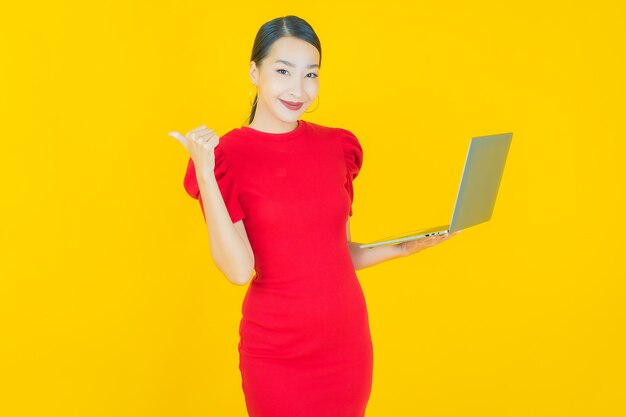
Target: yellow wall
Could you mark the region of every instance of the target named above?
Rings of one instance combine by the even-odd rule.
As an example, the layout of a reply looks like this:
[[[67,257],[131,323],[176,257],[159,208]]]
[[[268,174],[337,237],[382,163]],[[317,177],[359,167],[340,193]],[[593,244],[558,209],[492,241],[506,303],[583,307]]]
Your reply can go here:
[[[185,132],[204,123],[220,134],[242,124],[250,111],[248,67],[253,38],[263,22],[290,13],[306,19],[318,31],[323,47],[319,108],[303,119],[354,131],[365,151],[364,167],[356,182],[352,238],[359,242],[410,229],[448,222],[470,137],[512,131],[514,135],[493,219],[422,253],[357,271],[368,301],[375,353],[374,380],[367,416],[616,416],[625,414],[624,268],[625,92],[626,13],[621,2],[478,1],[438,5],[434,2],[230,2],[228,6],[211,2],[87,2],[4,5],[0,14],[0,112],[3,134],[0,170],[3,194],[1,207],[0,330],[0,414],[7,416],[119,417],[162,416],[245,416],[245,407],[237,362],[238,324],[245,287],[232,286],[212,264],[199,205],[181,187],[188,154],[167,132]]]

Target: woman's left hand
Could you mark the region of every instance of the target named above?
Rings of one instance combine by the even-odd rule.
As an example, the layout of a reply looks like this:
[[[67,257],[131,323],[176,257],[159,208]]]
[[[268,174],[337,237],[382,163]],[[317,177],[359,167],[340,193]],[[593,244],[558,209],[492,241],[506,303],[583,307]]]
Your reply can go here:
[[[448,233],[442,235],[425,237],[400,243],[395,245],[403,256],[408,256],[419,252],[427,248],[429,248],[439,244],[445,241],[461,232],[460,230],[450,234]]]

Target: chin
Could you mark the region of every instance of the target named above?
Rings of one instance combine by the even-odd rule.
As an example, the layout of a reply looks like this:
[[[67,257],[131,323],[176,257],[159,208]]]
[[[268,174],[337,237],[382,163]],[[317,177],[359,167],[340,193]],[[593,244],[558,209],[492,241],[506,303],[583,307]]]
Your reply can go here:
[[[291,111],[287,109],[285,109],[283,105],[279,104],[282,108],[279,113],[278,111],[276,115],[280,115],[280,119],[286,122],[292,122],[298,120],[303,112],[302,113],[302,109],[304,109],[304,105],[300,110],[296,111]]]

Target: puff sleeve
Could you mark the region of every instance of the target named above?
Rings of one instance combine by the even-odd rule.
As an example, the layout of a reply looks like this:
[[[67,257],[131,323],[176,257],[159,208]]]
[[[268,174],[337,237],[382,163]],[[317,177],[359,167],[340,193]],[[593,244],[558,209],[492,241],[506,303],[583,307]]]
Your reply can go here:
[[[226,158],[222,149],[219,145],[214,148],[215,162],[214,174],[223,199],[230,216],[232,222],[234,223],[245,218],[245,215],[239,201],[239,194],[233,172]],[[203,216],[206,223],[206,217],[204,207],[197,180],[195,168],[193,160],[189,158],[187,167],[183,182],[183,185],[188,195],[199,201]]]
[[[354,134],[348,130],[343,129],[339,129],[341,137],[344,157],[346,168],[346,179],[345,186],[350,198],[350,205],[349,216],[352,216],[352,203],[354,199],[353,181],[358,175],[362,166],[363,158],[363,150],[358,140]]]

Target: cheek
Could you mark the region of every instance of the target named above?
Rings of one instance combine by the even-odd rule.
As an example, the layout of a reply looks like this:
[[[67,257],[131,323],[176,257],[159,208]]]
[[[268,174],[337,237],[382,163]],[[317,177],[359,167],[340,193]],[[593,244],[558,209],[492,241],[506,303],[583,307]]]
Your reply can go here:
[[[313,96],[317,95],[319,91],[319,84],[316,82],[312,82],[307,85],[306,90],[308,95]]]
[[[316,83],[315,85],[308,85],[305,89],[306,93],[310,100],[314,100],[316,96],[317,96],[319,91],[319,88]]]
[[[276,77],[272,77],[268,79],[266,85],[267,85],[266,92],[271,96],[280,96],[287,87],[285,81],[280,78]]]

